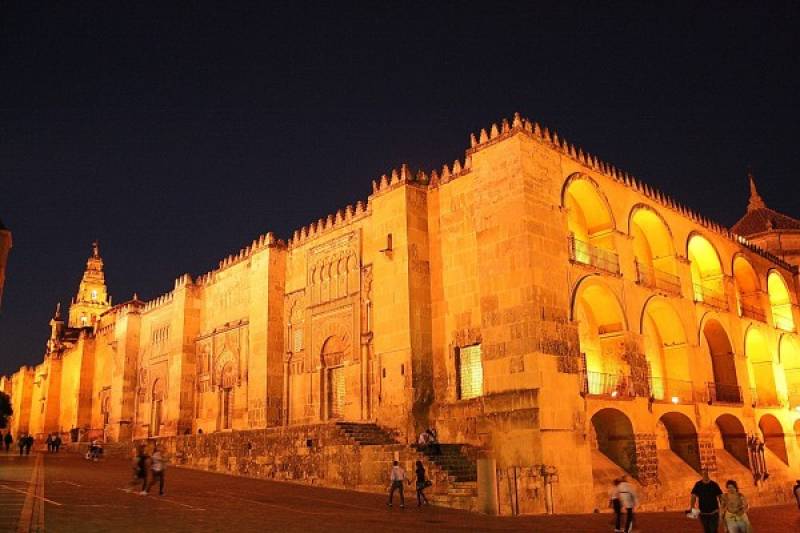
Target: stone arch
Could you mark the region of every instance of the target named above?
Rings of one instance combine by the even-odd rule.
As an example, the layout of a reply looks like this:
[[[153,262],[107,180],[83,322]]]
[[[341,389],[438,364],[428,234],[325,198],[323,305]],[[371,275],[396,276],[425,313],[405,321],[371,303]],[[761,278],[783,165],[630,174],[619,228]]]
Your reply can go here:
[[[732,415],[727,413],[719,416],[716,420],[716,425],[720,435],[724,449],[729,453],[738,461],[746,467],[750,468],[747,441],[747,436],[743,425],[739,419]]]
[[[213,384],[222,389],[223,372],[227,367],[230,371],[234,377],[238,377],[238,367],[236,359],[231,351],[227,347],[216,359],[214,367]]]
[[[321,382],[322,389],[321,396],[324,400],[322,418],[327,419],[338,419],[344,416],[346,392],[345,371],[344,365],[345,352],[347,348],[342,338],[336,335],[331,335],[324,342],[320,351],[320,358],[323,375]]]
[[[628,233],[633,239],[634,254],[640,282],[652,280],[654,286],[658,280],[658,274],[662,274],[662,279],[666,278],[674,284],[678,272],[674,242],[672,231],[666,221],[660,213],[647,204],[639,203],[631,209],[628,219]],[[679,278],[676,285],[680,288]]]
[[[634,433],[631,421],[623,412],[612,408],[606,408],[598,411],[590,418],[596,440],[597,449],[609,459],[631,475],[637,476],[637,459]]]
[[[166,394],[165,384],[163,378],[158,378],[154,380],[151,389],[151,410],[150,433],[152,436],[156,436],[160,435],[161,427],[163,420],[163,404]]]
[[[590,394],[605,394],[605,390],[599,390],[615,385],[607,383],[607,378],[614,379],[621,373],[627,375],[629,369],[627,364],[623,359],[623,348],[624,335],[628,328],[625,314],[617,297],[600,276],[588,276],[579,282],[573,293],[573,304],[572,315],[578,326],[580,349],[586,361],[586,370],[589,378]],[[600,379],[593,391],[592,379]]]
[[[682,413],[674,412],[668,412],[660,417],[659,423],[663,425],[669,442],[669,448],[679,457],[696,471],[700,471],[701,465],[698,437],[695,426],[691,419]]]
[[[731,403],[741,403],[741,391],[739,387],[736,371],[734,352],[727,333],[719,321],[715,318],[710,318],[705,321],[702,330],[702,335],[711,361],[712,377],[713,381],[709,385],[710,400]]]
[[[693,401],[693,386],[691,380],[688,340],[681,317],[670,302],[663,297],[653,296],[645,304],[642,310],[640,328],[644,341],[644,349],[651,373],[651,395],[658,400],[671,400],[674,404]]]
[[[784,278],[777,270],[773,269],[768,273],[767,280],[768,294],[773,318],[773,322],[776,327],[786,331],[794,331],[795,329],[792,307],[792,302],[788,287]]]
[[[789,403],[789,408],[794,409],[800,407],[800,341],[795,334],[786,333],[781,336],[779,343],[779,362],[783,369]]]
[[[695,300],[704,302],[721,307],[725,307],[724,274],[721,258],[717,249],[709,240],[700,233],[692,232],[688,237],[686,246],[687,256],[689,260]]]
[[[752,318],[761,321],[765,321],[765,315],[762,307],[761,298],[761,287],[758,276],[754,268],[748,259],[741,253],[736,253],[732,259],[731,270],[733,274],[734,284],[736,288],[736,296],[739,316]]]
[[[760,329],[751,325],[747,330],[745,336],[745,354],[749,370],[750,386],[756,393],[755,403],[762,406],[777,406],[777,393],[772,352],[769,348],[767,340]]]
[[[574,239],[590,246],[614,252],[613,232],[617,227],[613,212],[607,198],[595,180],[585,174],[575,173],[566,180],[562,188],[562,207],[567,209],[568,230]],[[575,257],[578,261],[589,264],[590,260],[584,260],[580,257]]]
[[[785,436],[783,428],[779,420],[773,414],[764,414],[759,421],[759,428],[763,436],[765,447],[771,451],[785,464],[789,465],[788,453],[785,440]]]

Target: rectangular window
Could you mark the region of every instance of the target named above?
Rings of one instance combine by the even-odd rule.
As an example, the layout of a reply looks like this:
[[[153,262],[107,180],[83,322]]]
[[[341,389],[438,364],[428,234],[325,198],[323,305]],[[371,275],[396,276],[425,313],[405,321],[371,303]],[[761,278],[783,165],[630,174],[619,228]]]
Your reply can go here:
[[[302,325],[297,327],[293,331],[293,352],[299,352],[303,350],[303,334]]]
[[[458,387],[457,394],[459,399],[468,399],[478,397],[483,395],[483,372],[481,356],[481,346],[479,344],[470,346],[459,348],[456,355],[456,369],[458,377]]]

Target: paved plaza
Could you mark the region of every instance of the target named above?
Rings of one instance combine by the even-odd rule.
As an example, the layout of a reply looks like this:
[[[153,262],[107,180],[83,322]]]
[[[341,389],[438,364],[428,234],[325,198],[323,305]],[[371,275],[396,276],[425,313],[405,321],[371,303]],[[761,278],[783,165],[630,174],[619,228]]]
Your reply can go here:
[[[113,460],[90,462],[74,454],[20,456],[0,454],[0,531],[99,532],[139,531],[145,532],[244,532],[257,531],[296,532],[367,531],[569,531],[592,533],[612,531],[609,515],[538,517],[491,517],[435,507],[418,508],[410,498],[405,509],[386,507],[384,496],[235,477],[178,468],[169,468],[165,496],[141,496],[129,485],[130,469],[126,461]],[[756,532],[800,532],[800,512],[794,505],[756,509],[750,513]],[[699,525],[677,513],[647,513],[640,516],[639,532],[665,532],[700,531]]]

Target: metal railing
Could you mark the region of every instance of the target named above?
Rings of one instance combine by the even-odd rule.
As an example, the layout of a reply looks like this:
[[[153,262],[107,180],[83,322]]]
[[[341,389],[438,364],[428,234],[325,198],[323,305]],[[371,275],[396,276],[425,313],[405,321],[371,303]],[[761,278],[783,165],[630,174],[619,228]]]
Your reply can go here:
[[[792,304],[778,304],[772,306],[772,310],[773,320],[775,327],[787,331],[795,331],[794,322],[792,314]]]
[[[755,305],[751,303],[748,303],[743,300],[739,304],[740,312],[740,316],[753,319],[762,322],[766,322],[766,314],[760,306]]]
[[[681,284],[678,276],[659,270],[642,263],[637,260],[635,263],[637,274],[637,281],[642,285],[652,288],[656,288],[677,295],[681,295]]]
[[[740,385],[726,384],[711,382],[707,382],[708,402],[713,403],[743,404],[742,394]]]
[[[696,396],[694,387],[692,381],[678,380],[666,378],[650,377],[650,389],[652,398],[657,401],[663,401],[675,404],[691,404],[696,402]]]
[[[777,396],[777,392],[773,391],[763,391],[759,392],[757,388],[751,388],[750,391],[751,392],[752,404],[755,407],[761,407],[765,408],[772,407],[780,407],[783,406]]]
[[[706,286],[706,285],[694,282],[693,284],[694,296],[694,300],[698,302],[702,302],[714,307],[721,309],[727,309],[728,305],[724,292],[720,292],[720,289]]]
[[[629,399],[636,396],[634,387],[630,376],[622,374],[613,374],[585,371],[583,376],[584,380],[584,392],[589,395],[594,396],[605,396],[617,399]]]
[[[596,247],[578,239],[572,233],[568,238],[569,253],[571,261],[593,266],[599,269],[615,274],[619,274],[620,272],[618,255],[612,251]]]

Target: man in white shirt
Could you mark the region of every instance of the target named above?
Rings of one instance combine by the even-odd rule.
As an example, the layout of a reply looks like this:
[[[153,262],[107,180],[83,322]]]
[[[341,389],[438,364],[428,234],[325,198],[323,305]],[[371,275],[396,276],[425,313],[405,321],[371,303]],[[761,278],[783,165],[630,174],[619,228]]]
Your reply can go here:
[[[400,466],[398,461],[394,460],[390,475],[390,479],[391,485],[389,495],[389,500],[387,506],[392,507],[393,496],[395,491],[399,489],[400,499],[400,507],[404,509],[404,488],[403,484],[407,479],[405,470]]]
[[[166,461],[161,452],[156,446],[151,458],[151,466],[152,476],[150,482],[147,487],[147,493],[149,493],[150,488],[158,477],[159,483],[159,495],[164,495],[164,482],[165,484],[164,475]]]
[[[633,485],[628,482],[627,477],[623,475],[620,482],[617,486],[618,497],[622,508],[625,510],[627,515],[625,528],[622,530],[626,533],[630,533],[633,529],[634,514],[633,511],[638,504],[638,497],[634,488]]]

